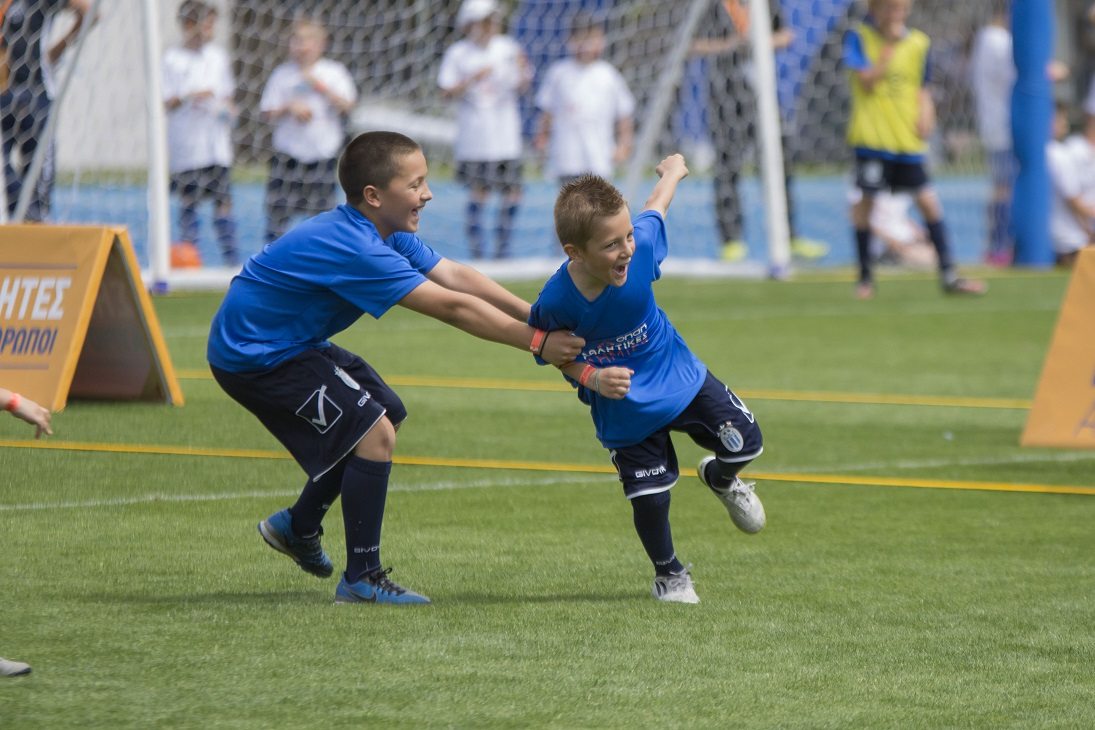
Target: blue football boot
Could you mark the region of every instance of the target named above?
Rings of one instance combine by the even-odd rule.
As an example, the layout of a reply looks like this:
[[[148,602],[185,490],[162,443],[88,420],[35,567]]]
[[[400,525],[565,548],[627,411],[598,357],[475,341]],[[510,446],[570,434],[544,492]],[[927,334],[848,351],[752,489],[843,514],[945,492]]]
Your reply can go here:
[[[292,529],[292,517],[287,509],[278,512],[258,524],[258,530],[265,541],[271,547],[293,559],[304,571],[321,578],[330,577],[333,572],[333,564],[321,546],[320,537],[322,533],[322,527],[313,537],[301,538],[296,537]]]
[[[399,586],[388,578],[391,568],[387,568],[363,575],[357,582],[352,583],[348,582],[344,573],[336,590],[335,603],[379,603],[402,604],[430,604],[430,599],[422,595]]]

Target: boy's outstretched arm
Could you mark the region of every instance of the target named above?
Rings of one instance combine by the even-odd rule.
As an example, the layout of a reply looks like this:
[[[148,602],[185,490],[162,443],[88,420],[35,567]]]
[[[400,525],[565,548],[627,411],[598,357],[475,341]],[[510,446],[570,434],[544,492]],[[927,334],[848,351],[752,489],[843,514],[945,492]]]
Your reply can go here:
[[[1,406],[18,418],[36,427],[35,438],[40,438],[43,434],[52,436],[51,421],[51,414],[49,410],[30,399],[4,388],[0,388],[0,403],[5,404]]]
[[[664,217],[673,198],[679,181],[688,175],[688,169],[682,155],[678,153],[668,156],[657,165],[656,171],[660,178],[644,205],[644,210],[656,210]]]
[[[431,281],[425,281],[410,292],[398,303],[402,306],[434,318],[482,339],[509,345],[526,352],[533,352],[532,346],[536,330],[476,296],[452,290]],[[563,365],[574,360],[580,353],[585,340],[568,332],[554,331],[538,344],[539,350],[535,353],[550,364]]]
[[[478,297],[523,323],[527,322],[530,314],[530,304],[512,293],[493,280],[472,267],[459,263],[443,257],[427,275],[430,280],[448,289]]]

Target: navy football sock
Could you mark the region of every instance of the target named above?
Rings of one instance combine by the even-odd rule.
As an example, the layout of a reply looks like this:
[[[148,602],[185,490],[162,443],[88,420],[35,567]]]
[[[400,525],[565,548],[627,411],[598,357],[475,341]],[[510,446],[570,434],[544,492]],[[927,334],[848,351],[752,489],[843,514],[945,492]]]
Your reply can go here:
[[[390,471],[392,466],[391,462],[375,462],[351,455],[347,460],[341,484],[342,506],[346,537],[347,566],[345,579],[354,583],[363,574],[380,568],[380,538]]]
[[[327,512],[339,495],[346,461],[344,460],[321,477],[319,481],[309,479],[296,502],[289,510],[292,517],[293,531],[297,537],[308,537],[317,533]]]
[[[474,258],[481,258],[483,254],[483,232],[481,223],[482,205],[474,201],[468,201],[466,209],[466,235],[468,240],[470,255]]]
[[[496,258],[506,258],[509,254],[510,242],[512,237],[513,229],[519,206],[517,204],[503,205],[498,214],[496,233],[497,246],[495,254]]]
[[[723,490],[725,490],[732,486],[738,474],[749,462],[724,462],[717,458],[706,465],[704,477],[706,482],[713,487]]]
[[[930,239],[937,254],[939,271],[944,281],[949,282],[955,278],[954,266],[947,239],[945,226],[941,220],[926,225]]]
[[[644,548],[652,562],[658,575],[683,572],[684,567],[675,555],[669,521],[670,493],[666,492],[640,496],[631,500],[635,527]]]
[[[859,282],[868,282],[872,281],[870,247],[871,233],[869,229],[861,229],[855,228],[854,233],[859,269]]]

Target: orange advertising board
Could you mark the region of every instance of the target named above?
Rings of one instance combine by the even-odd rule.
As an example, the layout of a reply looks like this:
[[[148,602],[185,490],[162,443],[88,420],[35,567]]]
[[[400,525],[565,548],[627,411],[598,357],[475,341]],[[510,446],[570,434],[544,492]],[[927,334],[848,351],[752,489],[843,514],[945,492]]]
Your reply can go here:
[[[0,385],[23,394],[55,410],[63,409],[69,396],[87,398],[157,400],[181,406],[183,399],[149,295],[141,282],[138,263],[125,228],[81,226],[0,225]]]
[[[1046,446],[1070,448],[1095,448],[1095,247],[1088,247],[1080,252],[1068,286],[1021,441],[1023,446]]]

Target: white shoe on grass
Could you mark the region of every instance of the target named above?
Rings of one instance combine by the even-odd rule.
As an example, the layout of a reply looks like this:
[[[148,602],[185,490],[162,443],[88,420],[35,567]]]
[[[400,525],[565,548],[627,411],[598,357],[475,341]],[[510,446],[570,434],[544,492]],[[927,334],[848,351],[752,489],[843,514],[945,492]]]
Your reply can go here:
[[[30,665],[22,662],[14,661],[0,658],[0,676],[19,676],[28,674],[32,671]]]
[[[742,531],[751,534],[757,533],[766,526],[766,516],[763,505],[754,492],[755,482],[746,482],[737,477],[729,488],[719,488],[712,485],[707,476],[708,466],[717,459],[713,455],[700,460],[697,470],[700,480],[716,495],[726,508],[734,524]]]
[[[691,566],[687,566],[681,574],[655,575],[652,591],[653,596],[660,601],[696,604],[700,602],[699,597],[695,591],[694,586],[689,570]]]

